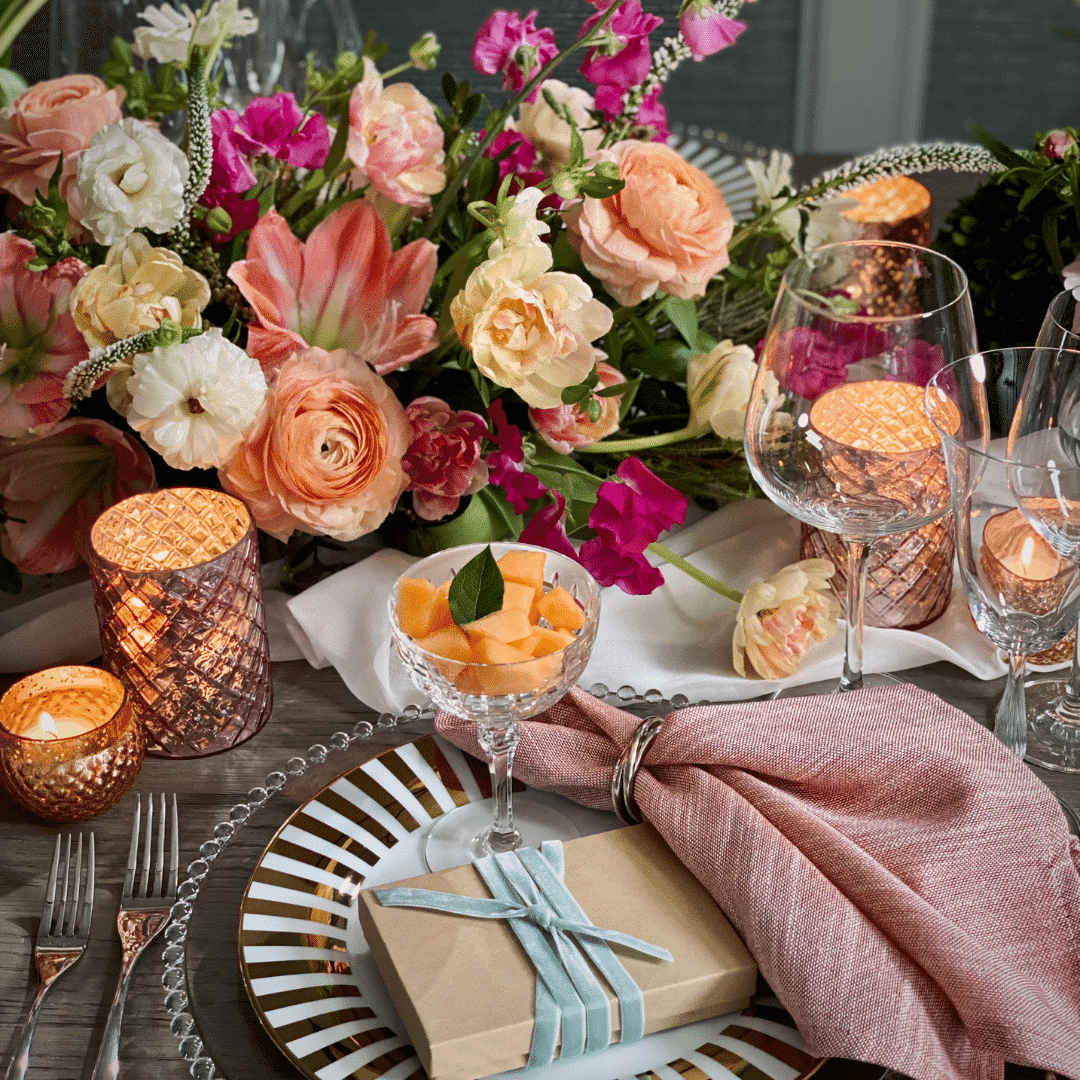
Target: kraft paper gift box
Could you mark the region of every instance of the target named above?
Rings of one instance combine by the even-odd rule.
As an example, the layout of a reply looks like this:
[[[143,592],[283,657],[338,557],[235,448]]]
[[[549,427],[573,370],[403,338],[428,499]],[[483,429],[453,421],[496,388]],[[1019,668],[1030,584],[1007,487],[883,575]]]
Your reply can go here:
[[[417,908],[381,906],[372,889],[359,894],[359,917],[371,951],[413,1045],[432,1080],[471,1080],[526,1065],[532,1036],[536,973],[533,965],[505,919],[482,919]],[[566,886],[596,926],[621,931],[671,951],[673,962],[645,958],[615,944],[611,947],[644,994],[646,1034],[745,1008],[755,989],[757,972],[753,959],[707,891],[678,860],[651,826],[639,825],[568,841],[564,846]],[[491,896],[475,867],[469,865],[394,884],[472,897]],[[620,1028],[615,994],[605,985],[612,1012],[613,1044]]]

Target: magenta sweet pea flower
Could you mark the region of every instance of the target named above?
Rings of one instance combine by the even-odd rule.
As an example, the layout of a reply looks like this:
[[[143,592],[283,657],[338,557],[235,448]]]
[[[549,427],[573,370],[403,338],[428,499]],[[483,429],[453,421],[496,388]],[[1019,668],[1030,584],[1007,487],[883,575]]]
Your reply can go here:
[[[282,92],[269,97],[256,97],[250,101],[242,117],[236,125],[233,140],[239,151],[254,157],[264,154],[286,161],[289,165],[316,170],[325,162],[330,146],[329,134],[325,118],[320,113],[313,113],[305,122],[302,111],[292,92]]]
[[[606,26],[597,42],[587,52],[584,62],[579,69],[584,76],[599,87],[613,87],[623,92],[641,83],[649,73],[651,66],[651,52],[648,34],[663,22],[662,18],[642,11],[639,0],[624,0],[613,18]],[[585,34],[604,18],[606,8],[587,19],[578,37]]]
[[[796,327],[782,333],[773,348],[786,353],[786,362],[781,368],[785,373],[781,380],[784,388],[812,401],[829,389],[846,382],[848,365],[868,357],[876,356],[888,350],[892,343],[891,335],[870,324],[835,324],[827,330],[810,327]]]
[[[484,156],[494,160],[510,148],[509,152],[498,161],[500,184],[508,174],[516,177],[510,188],[510,194],[515,194],[527,187],[537,187],[546,179],[543,173],[536,168],[537,152],[532,143],[521,132],[504,130],[499,133],[484,152]]]
[[[402,466],[409,479],[408,490],[412,492],[413,507],[418,516],[429,521],[439,520],[456,512],[462,497],[479,491],[488,482],[488,467],[481,456],[481,442],[489,432],[482,416],[469,411],[453,411],[446,402],[432,396],[415,398],[404,411],[414,433],[402,461]]]
[[[558,53],[553,31],[548,28],[537,29],[534,23],[539,11],[533,10],[522,20],[516,11],[496,10],[481,26],[474,43],[472,61],[477,71],[486,75],[503,74],[503,88],[519,91]]]
[[[664,581],[661,571],[649,563],[641,553],[621,551],[597,537],[582,543],[578,559],[602,586],[616,585],[629,595],[646,595],[663,585]]]
[[[524,456],[522,432],[507,420],[501,401],[496,400],[488,407],[487,414],[494,427],[493,438],[499,448],[486,458],[490,483],[502,488],[515,512],[521,514],[527,512],[529,501],[542,497],[548,490],[540,480],[523,468]]]
[[[569,540],[565,526],[565,500],[561,493],[553,489],[549,489],[547,494],[554,500],[539,509],[526,526],[519,537],[520,542],[546,548],[557,552],[577,561],[578,556]]]
[[[229,232],[215,235],[216,242],[223,242],[254,226],[259,216],[258,200],[242,198],[256,183],[256,177],[246,157],[237,147],[233,138],[240,115],[231,109],[223,108],[215,111],[211,117],[213,153],[211,173],[207,187],[199,201],[201,205],[209,208],[222,207],[230,214],[232,226]]]
[[[695,61],[702,61],[707,55],[712,55],[733,44],[746,27],[745,23],[722,16],[710,0],[685,0],[679,12],[680,31]]]
[[[662,91],[662,86],[657,86],[654,91],[644,98],[640,107],[634,118],[634,126],[640,128],[646,128],[652,131],[652,142],[665,142],[670,134],[670,130],[668,126],[666,108],[659,99]]]

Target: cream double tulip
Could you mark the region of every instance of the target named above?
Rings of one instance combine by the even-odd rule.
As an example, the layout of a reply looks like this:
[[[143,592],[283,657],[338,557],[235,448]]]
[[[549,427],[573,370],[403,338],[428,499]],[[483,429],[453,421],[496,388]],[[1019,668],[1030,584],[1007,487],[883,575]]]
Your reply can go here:
[[[711,428],[716,435],[724,439],[742,440],[746,413],[757,368],[752,348],[745,345],[734,345],[730,339],[725,339],[708,353],[694,353],[687,365],[687,394],[691,417],[689,427],[697,434],[703,434]]]

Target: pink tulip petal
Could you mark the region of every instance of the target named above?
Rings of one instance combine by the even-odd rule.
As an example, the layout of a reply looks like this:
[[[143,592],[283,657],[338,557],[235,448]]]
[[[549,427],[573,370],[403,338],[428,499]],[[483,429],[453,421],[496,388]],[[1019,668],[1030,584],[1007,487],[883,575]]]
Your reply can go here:
[[[302,278],[304,267],[304,244],[294,236],[285,219],[271,208],[256,224],[249,239],[246,259],[232,263],[227,274],[238,287],[265,326],[296,326],[298,317],[297,288]]]

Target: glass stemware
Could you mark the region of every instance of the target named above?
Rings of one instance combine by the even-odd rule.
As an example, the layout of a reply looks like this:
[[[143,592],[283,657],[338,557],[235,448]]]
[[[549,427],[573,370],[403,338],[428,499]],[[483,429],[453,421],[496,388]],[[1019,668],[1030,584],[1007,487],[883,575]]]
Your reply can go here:
[[[825,246],[794,261],[785,272],[762,348],[746,420],[745,451],[754,478],[772,501],[803,522],[844,537],[848,555],[847,635],[841,691],[862,687],[862,640],[867,558],[874,539],[915,529],[947,513],[948,488],[939,440],[923,409],[923,389],[932,375],[951,361],[975,349],[975,330],[966,274],[948,258],[912,244],[858,241]]]
[[[590,574],[574,560],[550,550],[514,543],[469,544],[433,554],[410,567],[401,578],[423,578],[438,588],[489,545],[496,560],[512,550],[544,553],[544,591],[560,586],[568,590],[583,610],[584,622],[574,638],[559,650],[528,660],[505,663],[462,662],[428,651],[401,629],[396,586],[389,602],[390,627],[397,652],[415,685],[443,710],[479,724],[478,740],[488,756],[492,791],[491,810],[483,803],[470,803],[437,817],[424,843],[424,860],[433,872],[466,863],[489,853],[513,850],[520,846],[535,846],[545,839],[572,839],[578,832],[566,817],[536,801],[516,814],[512,800],[512,762],[520,734],[517,722],[548,709],[574,685],[586,666],[597,631],[601,590]]]
[[[1011,418],[1007,408],[993,408],[986,391],[994,371],[1028,371],[1028,378],[1044,367],[1053,369],[1056,350],[1013,349],[974,354],[943,369],[930,380],[926,392],[926,410],[940,433],[946,461],[956,533],[956,552],[964,588],[977,628],[1009,655],[1008,680],[995,717],[994,733],[1021,758],[1029,746],[1024,677],[1027,655],[1051,647],[1068,632],[1080,612],[1080,469],[1067,460],[1061,445],[1060,429],[1048,424],[1044,403],[1025,409],[1023,394]]]

